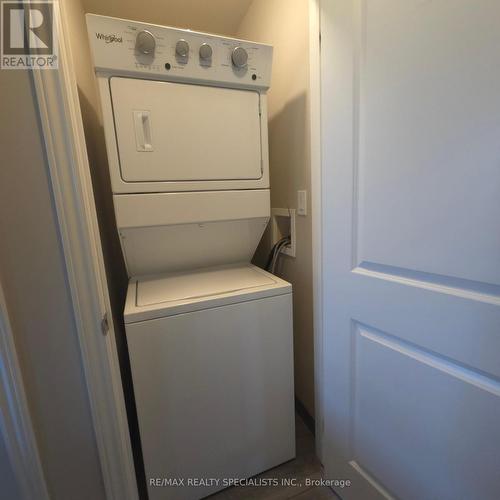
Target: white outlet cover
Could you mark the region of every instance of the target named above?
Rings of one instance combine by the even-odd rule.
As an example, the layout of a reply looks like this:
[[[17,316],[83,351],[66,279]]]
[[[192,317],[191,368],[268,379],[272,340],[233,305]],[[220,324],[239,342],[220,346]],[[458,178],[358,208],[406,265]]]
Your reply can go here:
[[[303,216],[307,215],[307,191],[305,190],[298,190],[297,193],[297,214]]]

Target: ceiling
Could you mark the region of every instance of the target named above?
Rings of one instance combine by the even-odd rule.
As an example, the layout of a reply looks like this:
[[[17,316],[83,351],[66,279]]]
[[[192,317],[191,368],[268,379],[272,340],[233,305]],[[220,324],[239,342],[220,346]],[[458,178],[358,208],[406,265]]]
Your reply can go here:
[[[178,27],[230,36],[236,35],[239,25],[253,0],[82,0],[83,6],[86,13],[92,13],[157,24]]]

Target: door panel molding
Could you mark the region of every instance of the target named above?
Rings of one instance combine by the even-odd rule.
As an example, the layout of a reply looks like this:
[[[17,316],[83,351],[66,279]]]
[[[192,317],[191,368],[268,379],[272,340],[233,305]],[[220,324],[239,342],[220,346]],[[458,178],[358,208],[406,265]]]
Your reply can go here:
[[[464,1],[455,2],[455,11],[444,14],[446,8],[417,1],[379,3],[356,0],[352,6],[351,61],[352,167],[353,186],[352,211],[352,268],[365,261],[500,286],[500,234],[492,214],[500,211],[498,160],[500,149],[494,139],[500,126],[500,104],[491,98],[494,83],[500,84],[500,70],[485,70],[483,61],[494,61],[492,27]],[[449,178],[448,165],[452,165],[457,177],[465,179],[463,184]],[[474,37],[475,21],[486,33]],[[499,8],[484,5],[492,18]],[[464,16],[479,16],[468,23],[463,22]],[[393,187],[389,197],[386,189],[388,185]],[[453,86],[452,80],[465,83]],[[465,60],[469,70],[462,69]],[[464,54],[456,58],[459,49]],[[449,35],[443,39],[442,30]]]
[[[400,268],[383,264],[368,262],[361,262],[358,266],[352,269],[353,273],[364,276],[377,278],[425,289],[429,291],[448,294],[468,299],[495,305],[500,305],[500,286],[468,280],[418,271]]]
[[[350,466],[354,463],[385,491],[390,484],[402,498],[426,498],[424,480],[445,461],[445,474],[438,474],[433,480],[437,488],[432,495],[440,498],[461,496],[472,498],[475,487],[473,478],[491,485],[490,495],[494,490],[498,458],[497,441],[500,434],[497,426],[500,391],[500,380],[480,371],[411,344],[389,333],[380,331],[364,324],[353,322],[354,344],[355,348],[351,399],[353,403],[351,426],[352,444]],[[425,460],[422,466],[413,464],[412,454]],[[460,484],[462,475],[467,477],[466,484]],[[415,472],[421,468],[421,474]]]
[[[361,324],[354,321],[355,326],[354,330],[356,335],[375,343],[430,367],[471,385],[475,386],[500,398],[500,380],[492,376],[474,368],[463,364],[455,360],[446,357],[392,335]]]

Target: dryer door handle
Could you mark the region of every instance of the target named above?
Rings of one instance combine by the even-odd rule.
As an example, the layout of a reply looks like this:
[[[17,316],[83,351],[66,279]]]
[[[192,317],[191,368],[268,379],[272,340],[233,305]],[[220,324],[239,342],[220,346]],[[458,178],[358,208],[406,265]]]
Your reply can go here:
[[[136,147],[137,151],[142,152],[146,152],[154,150],[152,143],[151,134],[150,111],[133,111],[134,126],[135,130],[136,142]]]

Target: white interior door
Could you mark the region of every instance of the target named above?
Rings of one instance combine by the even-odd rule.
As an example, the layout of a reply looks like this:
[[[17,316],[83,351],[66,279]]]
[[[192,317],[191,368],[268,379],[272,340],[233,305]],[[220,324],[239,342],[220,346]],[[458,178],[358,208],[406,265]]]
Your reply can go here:
[[[493,0],[354,0],[322,0],[321,15],[322,47],[322,100],[324,320],[324,393],[325,403],[324,458],[328,478],[351,479],[353,485],[338,492],[345,498],[362,500],[390,496],[407,500],[500,499],[500,2]]]

